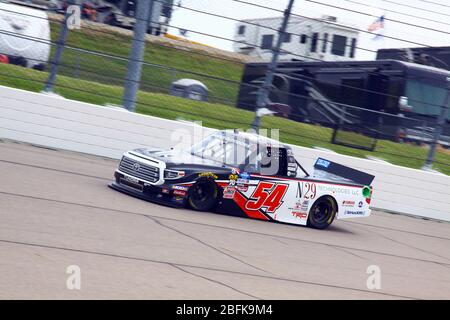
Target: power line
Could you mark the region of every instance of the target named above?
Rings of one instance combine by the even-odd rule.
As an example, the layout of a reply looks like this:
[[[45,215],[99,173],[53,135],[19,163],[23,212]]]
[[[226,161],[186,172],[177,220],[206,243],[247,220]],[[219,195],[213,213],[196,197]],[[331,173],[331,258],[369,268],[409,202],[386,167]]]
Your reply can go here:
[[[251,85],[234,80],[219,77],[197,72],[181,69],[166,66],[147,62],[144,60],[140,60],[144,65],[178,72],[183,73],[190,74],[214,80],[247,86],[251,86]],[[90,51],[77,47],[65,45],[67,48],[72,50],[103,57],[124,61],[128,61],[130,58],[89,50]],[[378,94],[378,95],[395,98],[399,98],[399,96],[392,95],[377,91],[353,86],[341,84],[340,85],[329,81],[322,81],[320,82],[325,83],[340,87],[347,87],[359,91]],[[5,34],[30,40],[35,39],[34,41],[41,42],[53,45],[57,45],[54,42],[34,37],[19,35],[0,29],[0,34]],[[439,105],[433,104],[423,100],[409,99],[413,101],[427,104],[431,106],[442,107]],[[377,73],[371,72],[367,72],[367,70],[355,67],[354,70],[360,70],[372,74],[377,75]],[[306,76],[302,77],[312,80],[316,80],[314,77]],[[310,58],[319,62],[324,62],[323,60]],[[231,41],[236,41],[225,37],[224,39]],[[296,55],[307,58],[309,57],[301,55]],[[240,42],[247,43],[242,41],[237,41]]]
[[[204,77],[214,80],[243,85],[249,85],[234,80],[213,76],[202,73],[170,67],[162,65],[149,63],[145,61],[140,61],[145,65],[165,69]],[[72,46],[65,46],[68,48],[73,50],[104,57],[116,59],[124,61],[129,61],[128,57],[124,57],[115,55],[107,54],[91,50],[85,50],[81,48]],[[339,86],[348,87],[360,91],[374,93],[384,96],[399,98],[398,96],[395,96],[376,91],[347,85],[338,85],[332,82],[322,81],[323,82]],[[211,37],[222,39],[228,41],[246,44],[261,48],[262,46],[250,44],[244,41],[240,41],[197,31],[193,30],[189,30],[189,31]],[[293,53],[286,50],[282,50],[286,53],[299,57],[320,62],[324,62],[323,60]],[[410,101],[414,101],[434,106],[441,107],[440,105],[431,104],[424,101],[410,99]],[[28,38],[21,35],[13,34],[9,32],[5,33],[27,39]],[[50,41],[40,39],[42,41],[40,42],[56,44]],[[237,0],[231,0],[233,1],[246,3],[248,2]],[[367,70],[355,68],[355,70],[359,70],[367,72]],[[315,81],[314,77],[305,77]],[[0,34],[4,32],[6,30],[0,30]],[[377,74],[372,72],[368,72],[368,74]],[[272,10],[278,10],[277,8]],[[248,4],[255,5],[250,3]]]
[[[344,1],[355,4],[361,5],[367,7],[369,7],[380,10],[386,10],[391,13],[394,13],[405,16],[420,19],[426,21],[437,23],[445,25],[450,26],[450,24],[440,21],[427,18],[419,16],[406,13],[393,10],[390,9],[388,10],[384,8],[379,7],[370,5],[370,4],[363,3],[352,0],[342,0]]]
[[[449,15],[445,13],[440,12],[426,9],[419,7],[413,6],[409,4],[399,3],[394,1],[388,0],[381,0],[384,2],[395,4],[401,6],[410,8],[415,9],[422,11],[423,11],[440,15],[447,17],[449,17]]]
[[[325,23],[331,25],[337,26],[340,27],[344,27],[350,30],[353,30],[373,35],[377,35],[376,33],[372,32],[366,30],[348,26],[343,25],[329,21],[324,20],[317,18],[313,18],[301,15],[296,13],[292,13],[293,16],[295,16],[306,19]],[[283,12],[283,11],[275,8],[256,4],[252,3],[242,0],[230,0],[232,1],[245,4],[251,6],[262,8],[273,11],[279,12]],[[429,47],[431,46],[425,44],[396,37],[384,35],[383,37],[403,42],[425,47]]]
[[[421,2],[423,2],[433,4],[447,8],[450,8],[450,6],[435,2],[426,0],[421,0]],[[383,1],[385,0],[381,0]]]
[[[450,32],[445,31],[420,25],[410,23],[398,20],[384,17],[386,21],[390,21],[405,25],[411,26],[436,32],[450,34]],[[305,1],[313,3],[342,10],[359,14],[374,17],[379,17],[368,13],[355,10],[327,4],[321,2],[310,0],[305,0]],[[450,24],[417,16],[407,14],[392,10],[387,10],[387,11],[412,17],[422,19],[427,21],[441,23],[450,26]],[[369,5],[370,4],[363,4],[359,2],[350,0],[343,0],[351,3],[363,5],[381,10],[386,10],[386,9]]]

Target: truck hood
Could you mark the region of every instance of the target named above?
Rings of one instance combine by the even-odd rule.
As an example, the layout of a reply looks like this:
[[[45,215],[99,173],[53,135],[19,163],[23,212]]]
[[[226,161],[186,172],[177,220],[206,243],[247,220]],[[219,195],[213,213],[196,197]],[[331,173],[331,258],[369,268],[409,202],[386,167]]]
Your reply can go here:
[[[193,155],[186,151],[176,150],[166,150],[146,148],[141,148],[133,151],[135,153],[145,157],[145,156],[161,161],[165,162],[167,168],[181,168],[187,166],[203,168],[206,167],[221,169],[228,168],[232,167],[212,160]]]

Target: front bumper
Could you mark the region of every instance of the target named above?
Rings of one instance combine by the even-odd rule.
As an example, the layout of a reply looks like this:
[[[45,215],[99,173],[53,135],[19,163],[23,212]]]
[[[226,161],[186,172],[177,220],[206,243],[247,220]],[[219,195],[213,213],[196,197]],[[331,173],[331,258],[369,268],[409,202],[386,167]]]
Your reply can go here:
[[[171,185],[151,185],[138,180],[137,184],[132,183],[128,183],[125,179],[125,175],[117,171],[114,173],[115,181],[109,184],[109,187],[129,195],[148,201],[160,204],[162,204],[174,207],[185,207],[186,203],[186,196],[174,195]]]

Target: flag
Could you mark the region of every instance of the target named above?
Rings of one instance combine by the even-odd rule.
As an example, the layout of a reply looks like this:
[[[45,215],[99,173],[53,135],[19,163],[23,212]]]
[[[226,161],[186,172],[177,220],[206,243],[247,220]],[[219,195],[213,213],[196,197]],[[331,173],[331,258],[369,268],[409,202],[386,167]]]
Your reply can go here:
[[[374,32],[378,31],[374,38],[373,37],[374,40],[382,37],[385,26],[385,15],[381,15],[380,17],[376,19],[373,23],[368,26],[368,31],[370,32]]]

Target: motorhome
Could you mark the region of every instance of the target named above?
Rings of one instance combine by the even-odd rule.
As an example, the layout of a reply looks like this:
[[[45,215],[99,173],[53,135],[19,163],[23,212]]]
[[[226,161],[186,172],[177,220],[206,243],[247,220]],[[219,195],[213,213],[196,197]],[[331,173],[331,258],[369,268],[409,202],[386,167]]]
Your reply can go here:
[[[295,60],[308,61],[322,60],[327,61],[341,61],[354,60],[356,54],[358,37],[359,33],[357,27],[340,22],[336,17],[323,15],[321,18],[311,18],[295,16],[290,17],[286,33],[284,36],[280,53],[280,60],[287,61]],[[273,48],[276,44],[278,35],[278,30],[282,22],[282,17],[270,18],[243,20],[237,23],[234,35],[234,51],[239,53],[248,55],[266,61],[271,60]]]
[[[425,142],[431,139],[433,130],[446,102],[448,91],[447,87],[450,71],[430,66],[394,60],[377,60],[373,61],[329,62],[282,62],[278,64],[269,97],[270,102],[289,106],[289,117],[297,121],[315,123],[330,127],[344,125],[350,129],[359,127],[370,128],[379,134],[381,138],[398,140],[407,136],[421,135],[421,140]],[[255,110],[259,86],[263,83],[268,63],[250,63],[245,66],[236,107]],[[450,136],[450,113],[444,127],[444,135]]]

